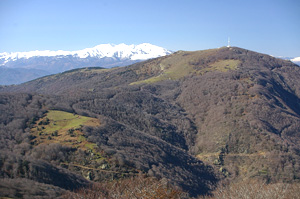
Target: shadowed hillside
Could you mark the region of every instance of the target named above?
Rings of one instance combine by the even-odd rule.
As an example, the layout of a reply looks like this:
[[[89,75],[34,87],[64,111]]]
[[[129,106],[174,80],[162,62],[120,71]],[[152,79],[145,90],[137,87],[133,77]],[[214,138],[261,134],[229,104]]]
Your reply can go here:
[[[30,169],[14,166],[16,161],[23,161],[30,157],[56,168],[61,168],[71,176],[80,175],[91,181],[100,181],[131,177],[139,172],[167,181],[193,196],[210,193],[219,179],[234,181],[255,178],[269,183],[278,182],[298,182],[300,177],[300,133],[300,68],[291,62],[236,47],[223,48],[192,52],[180,51],[173,54],[124,67],[111,69],[89,68],[75,70],[34,80],[20,85],[1,88],[0,101],[1,148],[4,149],[1,161],[1,177],[10,178],[22,177],[32,179],[30,176],[19,174]],[[73,119],[84,116],[97,119],[100,125],[88,125],[84,123],[66,129],[54,127],[59,122],[50,117],[47,125],[47,115],[54,110],[75,114]],[[42,154],[55,149],[55,154],[65,154],[60,157]],[[52,182],[44,181],[52,186],[72,190]],[[70,143],[61,142],[59,136],[66,136]],[[103,170],[117,173],[108,175]],[[48,135],[50,129],[54,130],[54,134]],[[8,154],[13,154],[14,159],[9,158]],[[83,147],[85,143],[93,147]],[[82,187],[87,185],[82,181]]]

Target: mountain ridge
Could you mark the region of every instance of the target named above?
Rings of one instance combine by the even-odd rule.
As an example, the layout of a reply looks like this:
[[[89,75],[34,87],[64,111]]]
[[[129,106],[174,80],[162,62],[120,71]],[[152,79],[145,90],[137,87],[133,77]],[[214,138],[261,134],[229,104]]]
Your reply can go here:
[[[290,60],[300,66],[300,57],[296,57],[291,59]]]
[[[3,135],[1,147],[10,149],[17,154],[30,154],[41,149],[34,146],[34,136],[49,137],[49,140],[57,140],[55,133],[44,135],[43,127],[49,130],[46,118],[41,112],[56,110],[67,114],[97,118],[101,125],[97,127],[83,127],[74,131],[80,131],[81,139],[93,143],[102,151],[109,154],[110,159],[116,161],[114,165],[127,165],[147,175],[166,180],[194,196],[209,193],[220,179],[236,182],[247,179],[255,179],[270,183],[292,183],[300,181],[300,125],[300,67],[292,62],[249,50],[236,47],[222,47],[222,48],[199,51],[179,51],[169,55],[136,63],[128,66],[109,69],[95,68],[83,68],[41,78],[19,85],[0,88],[0,116],[0,130]],[[91,179],[102,179],[99,173],[90,171]],[[39,122],[29,129],[26,124],[33,118]],[[56,153],[62,152],[66,149],[48,145],[49,150],[55,147]],[[62,164],[55,159],[52,166],[56,167]],[[86,172],[80,170],[76,172],[86,177]],[[28,141],[27,145],[21,141],[19,146],[20,140]],[[51,162],[52,158],[47,156],[47,161]],[[19,139],[27,135],[29,139]],[[15,142],[10,148],[5,146]],[[71,173],[76,171],[69,167]],[[6,160],[4,165],[10,163]],[[102,168],[106,167],[100,162]]]
[[[173,52],[161,47],[147,43],[136,45],[127,45],[123,43],[118,45],[112,44],[101,44],[94,47],[75,51],[65,51],[61,50],[55,51],[34,51],[24,52],[4,53],[0,53],[0,85],[19,84],[43,76],[62,72],[78,68],[87,67],[100,67],[109,68],[119,66],[125,66],[144,60],[167,55]]]
[[[95,57],[99,58],[110,57],[117,57],[121,59],[139,60],[143,60],[160,56],[162,56],[173,53],[172,52],[161,47],[153,45],[148,43],[144,43],[136,45],[133,44],[129,45],[123,43],[118,45],[112,44],[101,44],[91,48],[86,48],[81,50],[71,51],[66,51],[62,50],[54,51],[46,50],[42,51],[36,50],[37,51],[19,52],[15,52],[9,53],[5,52],[0,54],[0,64],[4,65],[6,63],[10,61],[15,61],[19,59],[25,58],[26,59],[34,57],[53,57],[74,56],[80,58]]]

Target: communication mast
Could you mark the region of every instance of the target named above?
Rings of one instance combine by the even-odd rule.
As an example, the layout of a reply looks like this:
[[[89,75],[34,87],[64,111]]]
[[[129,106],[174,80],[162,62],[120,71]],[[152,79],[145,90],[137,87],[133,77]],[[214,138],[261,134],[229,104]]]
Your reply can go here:
[[[228,37],[228,44],[227,46],[229,49],[230,45],[230,37]]]

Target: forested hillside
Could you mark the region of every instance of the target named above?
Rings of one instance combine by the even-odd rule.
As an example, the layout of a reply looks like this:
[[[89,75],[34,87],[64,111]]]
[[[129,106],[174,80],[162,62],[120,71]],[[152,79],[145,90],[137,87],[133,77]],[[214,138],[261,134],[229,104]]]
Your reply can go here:
[[[237,182],[246,179],[256,179],[271,183],[279,182],[290,183],[300,182],[300,68],[291,62],[236,47],[223,48],[192,52],[180,51],[173,54],[124,67],[110,69],[94,68],[85,68],[49,76],[19,85],[0,88],[0,139],[1,143],[0,176],[0,189],[4,190],[0,196],[17,197],[36,197],[40,195],[53,198],[63,194],[66,190],[73,191],[81,187],[87,187],[95,182],[113,181],[117,179],[129,179],[140,174],[169,182],[171,189],[179,189],[193,196],[208,194],[214,189],[219,181]],[[27,186],[16,188],[21,181],[34,188],[30,192]]]

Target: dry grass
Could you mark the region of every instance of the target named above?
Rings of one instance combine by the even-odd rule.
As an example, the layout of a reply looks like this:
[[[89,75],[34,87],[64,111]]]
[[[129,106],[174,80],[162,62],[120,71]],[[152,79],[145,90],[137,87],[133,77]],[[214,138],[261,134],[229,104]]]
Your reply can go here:
[[[225,72],[229,70],[236,70],[238,65],[240,64],[240,60],[221,60],[211,64],[209,66],[205,67],[202,66],[201,61],[203,61],[205,57],[211,55],[217,50],[215,49],[205,51],[187,52],[181,51],[183,52],[178,52],[173,56],[169,56],[158,63],[156,63],[155,67],[160,69],[160,74],[156,76],[143,80],[136,82],[131,83],[131,85],[144,83],[149,84],[169,79],[176,80],[184,77],[190,74],[202,74],[213,71],[218,71]]]
[[[218,61],[210,65],[212,67],[211,70],[213,71],[217,70],[218,71],[225,72],[229,70],[236,70],[238,65],[242,62],[239,60],[220,60],[222,61]]]
[[[77,115],[62,111],[58,111],[50,110],[44,117],[37,121],[31,130],[32,135],[36,138],[32,140],[35,145],[44,144],[58,143],[76,148],[79,148],[83,150],[92,149],[94,148],[95,144],[87,141],[82,132],[80,128],[84,125],[89,126],[99,126],[100,124],[99,120],[93,118]]]
[[[300,199],[300,183],[293,184],[281,183],[271,184],[267,184],[260,181],[252,180],[248,180],[250,181],[245,181],[232,183],[228,185],[221,185],[213,192],[213,196],[209,196],[199,197],[199,199]]]
[[[146,177],[140,175],[140,176],[116,181],[100,183],[95,183],[92,187],[88,189],[84,188],[79,190],[75,193],[70,192],[64,195],[63,198],[68,199],[129,199],[179,199],[183,197],[183,193],[177,189],[169,186],[166,182],[160,181],[154,178]]]
[[[94,184],[91,188],[87,189],[86,188],[78,190],[76,193],[70,192],[64,195],[64,199],[79,199],[83,198],[88,199],[120,199],[118,198],[127,199],[174,199],[187,198],[186,194],[173,187],[170,186],[165,183],[154,178],[147,178],[143,176],[137,176],[139,177],[134,177],[117,181],[107,182]],[[300,184],[286,184],[282,183],[272,184],[267,184],[260,181],[252,180],[237,182],[229,184],[222,184],[213,192],[211,196],[201,196],[197,199],[296,199],[300,198]]]

